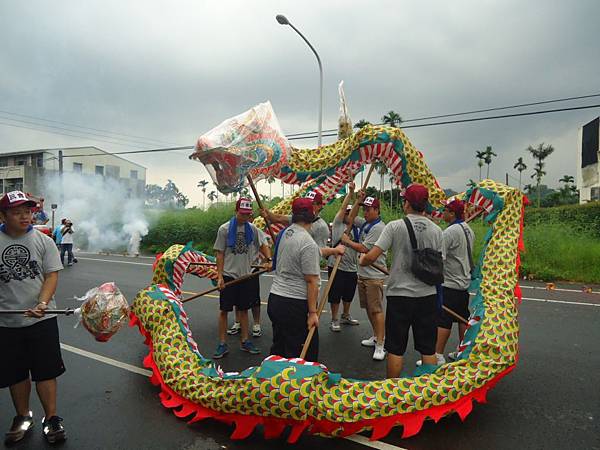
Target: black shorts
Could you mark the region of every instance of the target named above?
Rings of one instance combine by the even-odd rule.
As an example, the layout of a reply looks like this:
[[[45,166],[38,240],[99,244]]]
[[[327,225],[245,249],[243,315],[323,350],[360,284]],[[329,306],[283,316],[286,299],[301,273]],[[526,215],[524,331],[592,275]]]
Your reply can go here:
[[[424,297],[388,296],[385,323],[385,349],[391,354],[401,356],[405,353],[408,341],[409,330],[412,326],[414,349],[423,355],[434,355],[437,336],[437,295],[432,295]]]
[[[469,319],[470,313],[468,308],[469,300],[469,294],[467,290],[457,290],[445,287],[443,289],[443,304],[467,320]],[[453,322],[457,322],[459,320],[442,309],[438,314],[437,326],[446,329],[451,329]]]
[[[307,320],[308,308],[307,300],[284,297],[271,293],[269,297],[267,311],[272,324],[273,334],[273,343],[270,350],[270,355],[276,355],[288,358],[298,358],[302,351],[303,346],[308,334]],[[319,344],[318,329],[316,329],[304,360],[316,362],[318,359],[318,350]]]
[[[334,280],[328,295],[328,302],[330,303],[339,304],[341,300],[348,303],[353,301],[355,294],[357,283],[357,272],[347,272],[338,269]],[[333,269],[332,267],[328,267],[328,275],[330,276]]]
[[[0,372],[0,388],[11,386],[29,378],[36,382],[54,379],[65,372],[61,354],[57,318],[49,318],[30,326],[17,328],[0,327],[0,358],[2,365]]]
[[[251,308],[257,303],[257,291],[258,275],[257,277],[251,278],[224,289],[220,293],[220,310],[229,312],[233,310],[234,306],[238,310],[243,311]],[[234,278],[226,276],[223,276],[225,283],[232,281]]]

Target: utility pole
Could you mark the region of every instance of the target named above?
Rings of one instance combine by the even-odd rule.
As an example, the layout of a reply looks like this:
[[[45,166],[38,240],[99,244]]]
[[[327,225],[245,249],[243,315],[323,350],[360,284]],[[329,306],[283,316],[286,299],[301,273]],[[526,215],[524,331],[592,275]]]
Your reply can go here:
[[[60,205],[63,205],[64,201],[63,180],[63,150],[59,150],[58,152],[59,172],[59,186],[60,186],[59,190],[60,194],[59,197],[59,201]]]
[[[508,187],[509,183],[509,175],[510,174],[506,173],[505,179],[505,183]]]

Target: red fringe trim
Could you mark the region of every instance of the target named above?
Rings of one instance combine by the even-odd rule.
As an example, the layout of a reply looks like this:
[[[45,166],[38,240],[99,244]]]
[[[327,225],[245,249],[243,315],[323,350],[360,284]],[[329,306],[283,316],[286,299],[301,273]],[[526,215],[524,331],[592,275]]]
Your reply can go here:
[[[143,360],[143,366],[151,370],[153,374],[150,378],[151,383],[162,388],[159,397],[164,407],[171,409],[176,416],[187,420],[188,424],[209,418],[215,419],[228,424],[234,424],[235,428],[231,436],[232,439],[244,439],[250,436],[258,424],[264,427],[264,438],[271,439],[279,437],[287,427],[292,427],[286,442],[295,444],[305,430],[313,434],[318,433],[331,436],[348,436],[365,429],[372,429],[371,440],[378,440],[384,438],[394,426],[403,425],[402,439],[416,435],[420,430],[425,419],[429,417],[437,423],[443,417],[453,412],[457,412],[463,422],[471,411],[474,401],[485,403],[488,390],[494,387],[498,381],[514,369],[515,365],[509,367],[481,387],[453,403],[432,407],[426,410],[373,419],[344,423],[309,418],[304,421],[218,412],[192,402],[178,394],[165,384],[158,368],[153,359],[153,346],[150,335],[143,327],[134,313],[130,313],[130,326],[137,325],[149,348],[149,353]]]

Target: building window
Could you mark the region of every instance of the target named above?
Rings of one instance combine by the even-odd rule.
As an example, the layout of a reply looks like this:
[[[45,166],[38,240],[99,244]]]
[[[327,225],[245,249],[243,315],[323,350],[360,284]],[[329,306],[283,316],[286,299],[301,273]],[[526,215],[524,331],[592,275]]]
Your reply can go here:
[[[73,163],[73,172],[78,173],[82,173],[83,165],[82,163]],[[97,168],[99,167],[98,165]]]
[[[592,187],[591,190],[591,195],[590,200],[593,201],[600,201],[600,187]]]
[[[42,154],[36,154],[34,158],[34,163],[35,167],[42,168],[44,165],[44,155]]]
[[[15,160],[15,165],[18,166],[22,166],[26,165],[27,161],[27,157],[26,156],[24,157],[16,157]]]
[[[137,181],[138,177],[138,171],[136,170],[131,170],[130,173],[130,178],[132,179],[136,179]]]
[[[6,184],[6,192],[10,192],[16,190],[23,190],[23,178],[15,178],[13,179],[7,179],[5,180]]]
[[[0,193],[3,194],[5,193],[4,188],[4,180],[2,179],[0,179]]]
[[[95,166],[95,174],[100,176],[104,176],[104,166]]]
[[[4,158],[0,158],[0,167],[8,167],[8,158],[6,157],[2,157]]]

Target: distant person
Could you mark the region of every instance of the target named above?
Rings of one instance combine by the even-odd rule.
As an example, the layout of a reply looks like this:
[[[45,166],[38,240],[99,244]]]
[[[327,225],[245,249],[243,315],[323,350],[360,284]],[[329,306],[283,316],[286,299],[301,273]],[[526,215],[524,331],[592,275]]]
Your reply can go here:
[[[260,350],[249,340],[248,325],[248,310],[256,303],[256,285],[251,278],[231,286],[225,288],[226,283],[250,274],[252,270],[251,266],[255,259],[258,252],[262,253],[266,260],[270,259],[270,250],[264,238],[255,225],[250,222],[252,211],[252,201],[247,198],[241,198],[237,201],[235,214],[230,220],[219,227],[214,245],[216,256],[218,279],[218,286],[220,290],[220,311],[218,321],[219,342],[213,357],[217,359],[224,357],[229,351],[225,340],[227,327],[227,316],[229,312],[236,308],[240,322],[241,350],[253,354],[259,354]]]
[[[335,278],[329,292],[328,299],[331,310],[331,322],[330,327],[331,331],[338,332],[342,330],[340,324],[349,325],[357,325],[360,323],[350,315],[350,309],[351,304],[355,295],[357,283],[357,263],[358,259],[357,252],[348,246],[340,261]],[[331,243],[333,247],[342,240],[342,235],[350,222],[350,212],[353,207],[349,203],[354,193],[355,186],[354,183],[349,183],[349,190],[342,203],[340,208],[335,217],[332,226],[332,234]],[[352,223],[350,235],[351,239],[356,243],[359,239],[360,229]],[[336,260],[336,256],[330,256],[328,262],[328,273],[330,277]],[[343,304],[343,311],[341,315],[341,321],[338,314],[341,301]]]
[[[385,347],[388,354],[387,369],[387,378],[395,378],[400,376],[403,366],[403,356],[406,350],[410,329],[412,329],[415,350],[421,353],[423,363],[436,365],[435,349],[437,333],[437,295],[436,286],[429,285],[419,279],[413,274],[411,266],[413,255],[409,227],[413,230],[418,249],[430,248],[443,254],[443,240],[441,228],[424,215],[429,196],[427,187],[414,183],[408,186],[403,196],[403,210],[406,215],[405,219],[395,220],[388,223],[375,244],[368,253],[358,261],[361,266],[368,266],[387,250],[392,249],[393,259],[387,289],[387,307],[385,321]]]
[[[458,199],[446,203],[443,213],[443,220],[450,225],[443,232],[445,253],[443,293],[443,304],[467,320],[470,315],[468,307],[469,301],[469,295],[468,288],[471,281],[472,257],[471,253],[474,239],[474,233],[468,224],[464,222],[464,202]],[[445,364],[444,352],[454,322],[458,322],[459,341],[463,340],[467,326],[442,309],[439,313],[436,349],[437,364]],[[448,355],[450,359],[456,359],[457,353],[453,352]]]
[[[49,222],[49,218],[47,214],[44,210],[44,198],[40,199],[39,205],[36,205],[36,210],[33,215],[33,224],[36,225],[45,225]]]
[[[62,218],[61,221],[60,225],[57,225],[54,229],[52,233],[52,236],[56,244],[59,248],[62,241],[62,228],[64,227],[67,220],[66,218]]]
[[[73,225],[71,221],[66,218],[60,233],[62,237],[60,245],[60,255],[61,261],[64,265],[64,257],[67,252],[68,258],[67,266],[72,266],[74,262],[73,247],[73,236],[74,232]]]
[[[65,430],[56,409],[57,385],[56,378],[65,371],[60,348],[59,333],[56,316],[45,315],[46,309],[56,309],[54,295],[58,280],[58,271],[63,269],[56,246],[48,236],[32,230],[32,209],[36,203],[20,191],[12,191],[0,198],[0,216],[4,222],[0,229],[0,254],[2,258],[0,265],[0,309],[27,309],[26,315],[0,314],[0,356],[2,363],[0,374],[0,388],[8,387],[16,413],[11,426],[5,437],[5,445],[11,445],[20,441],[29,433],[34,423],[29,401],[32,381],[36,383],[36,390],[46,416],[42,423],[42,432],[49,444],[65,440]]]
[[[271,347],[271,354],[289,358],[299,357],[310,329],[315,326],[315,332],[305,357],[306,361],[318,361],[318,330],[319,320],[317,307],[320,283],[320,258],[323,252],[308,232],[315,218],[312,201],[308,198],[296,198],[292,204],[291,225],[280,232],[276,242],[273,261],[275,274],[268,301],[268,314],[272,324],[273,334],[273,343]],[[345,250],[344,246],[339,245],[334,248],[328,248],[325,256],[343,254]]]

